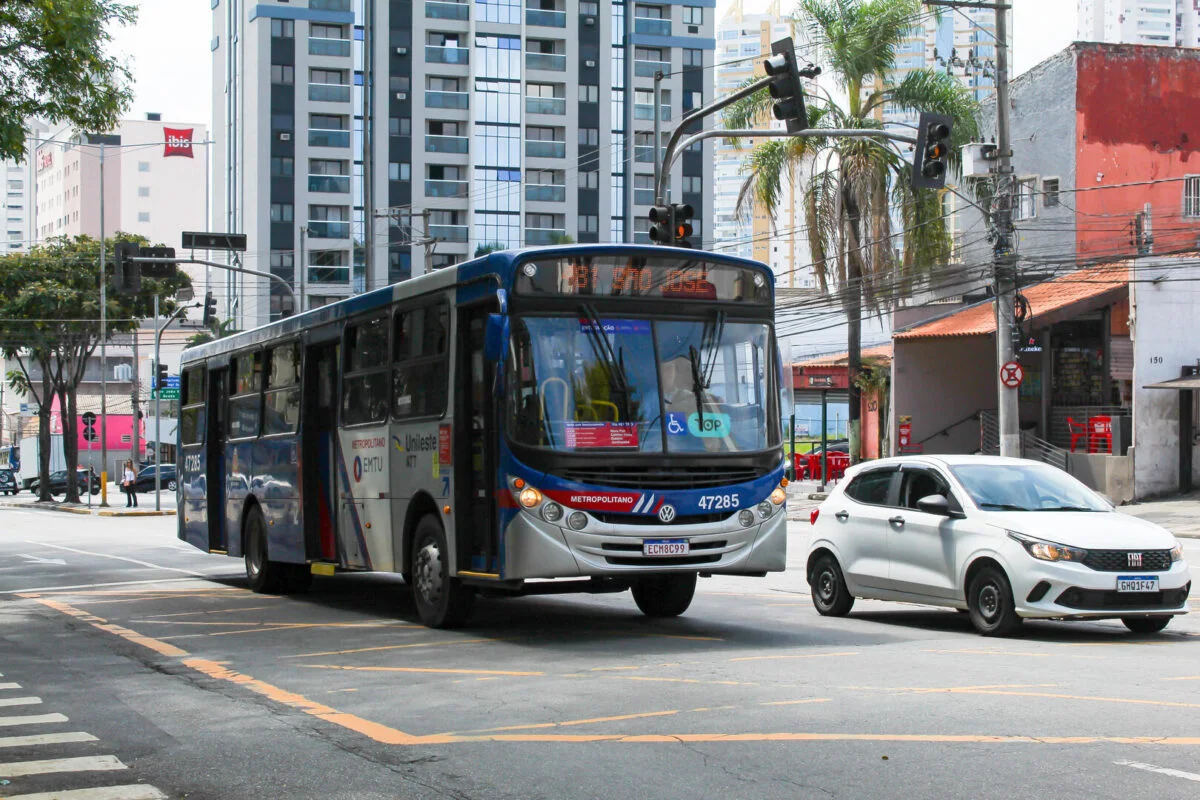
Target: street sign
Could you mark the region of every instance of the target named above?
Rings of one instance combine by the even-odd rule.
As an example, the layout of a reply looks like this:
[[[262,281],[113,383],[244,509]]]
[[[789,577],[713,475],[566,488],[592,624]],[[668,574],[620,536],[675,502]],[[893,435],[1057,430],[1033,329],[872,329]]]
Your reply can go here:
[[[174,389],[178,390],[180,387],[180,376],[176,375],[168,375],[165,381],[163,388],[168,389]],[[154,389],[158,388],[156,378],[152,377],[151,384]]]
[[[232,251],[244,252],[247,248],[247,238],[245,234],[231,233],[199,232],[183,231],[182,236],[182,248],[187,249],[192,249]]]
[[[174,400],[178,400],[180,395],[180,391],[178,387],[173,388],[167,387],[160,390],[152,390],[151,399]]]
[[[1010,361],[1003,365],[1000,370],[1000,379],[1002,384],[1009,388],[1016,388],[1020,386],[1023,380],[1023,368],[1018,362]]]

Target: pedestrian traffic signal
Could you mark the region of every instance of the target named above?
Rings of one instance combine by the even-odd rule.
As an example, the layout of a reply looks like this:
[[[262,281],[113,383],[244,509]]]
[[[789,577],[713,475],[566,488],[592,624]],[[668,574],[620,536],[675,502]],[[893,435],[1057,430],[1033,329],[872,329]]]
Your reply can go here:
[[[671,209],[672,231],[672,244],[677,247],[691,248],[692,244],[689,240],[693,232],[691,221],[694,215],[694,208],[689,204],[672,204]]]
[[[217,302],[211,291],[206,293],[204,301],[202,323],[204,327],[209,327],[216,320],[217,308]]]
[[[165,364],[159,363],[155,365],[155,389],[160,391],[165,388],[167,388],[168,376],[168,370]]]
[[[952,118],[946,115],[930,113],[921,113],[919,118],[917,138],[910,184],[915,189],[936,189],[944,187],[949,162]]]
[[[138,294],[141,289],[141,277],[140,266],[134,259],[139,255],[139,247],[136,243],[128,242],[119,242],[116,246],[114,256],[114,289],[115,293]]]
[[[141,274],[146,277],[157,278],[169,278],[174,276],[177,268],[177,263],[148,263],[139,265]],[[157,258],[174,259],[176,255],[174,247],[139,247],[137,255],[144,258]]]
[[[776,100],[773,107],[773,113],[776,119],[786,122],[787,130],[793,133],[808,128],[808,123],[800,72],[795,56],[793,41],[788,37],[772,43],[772,56],[763,62],[765,73],[774,79],[769,85],[768,90],[771,97]]]
[[[651,224],[648,234],[651,241],[656,244],[663,245],[671,245],[674,240],[673,206],[664,205],[651,207],[649,217]]]
[[[81,420],[83,427],[82,436],[84,440],[90,443],[98,439],[97,433],[95,429],[96,417],[95,413],[89,411],[81,415]]]

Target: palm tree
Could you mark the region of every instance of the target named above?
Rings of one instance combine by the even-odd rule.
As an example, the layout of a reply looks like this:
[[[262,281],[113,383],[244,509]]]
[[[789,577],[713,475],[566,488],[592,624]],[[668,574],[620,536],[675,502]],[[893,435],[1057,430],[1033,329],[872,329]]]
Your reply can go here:
[[[823,292],[836,283],[848,323],[850,455],[857,462],[860,452],[860,391],[857,380],[861,367],[861,321],[864,305],[877,307],[890,291],[908,289],[915,274],[949,258],[951,243],[940,192],[910,189],[911,155],[882,139],[829,137],[771,138],[756,146],[746,159],[747,177],[738,200],[739,216],[751,203],[773,216],[786,181],[801,185],[805,222],[815,276]],[[816,52],[813,59],[847,96],[844,107],[828,97],[808,97],[809,128],[883,128],[882,113],[885,104],[897,109],[944,113],[952,117],[955,145],[977,138],[976,104],[968,91],[951,75],[931,69],[910,70],[897,84],[885,78],[894,70],[896,49],[913,28],[922,27],[929,14],[919,0],[801,0],[793,24],[805,27]],[[764,90],[730,107],[723,121],[728,128],[747,128],[764,119],[772,102]],[[892,213],[903,223],[903,230],[893,234]]]

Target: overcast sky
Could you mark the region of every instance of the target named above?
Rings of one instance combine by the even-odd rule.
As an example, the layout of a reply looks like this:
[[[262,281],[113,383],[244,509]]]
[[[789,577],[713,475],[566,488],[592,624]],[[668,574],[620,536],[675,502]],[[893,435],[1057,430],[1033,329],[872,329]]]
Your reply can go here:
[[[136,98],[128,116],[141,117],[147,112],[161,112],[165,121],[207,123],[211,120],[212,14],[209,0],[141,0],[139,21],[135,28],[114,31],[114,50],[129,60],[136,80]],[[1019,74],[1065,46],[1073,39],[1076,28],[1076,0],[1021,0],[1014,11],[1013,56],[1014,74]],[[719,0],[718,13],[723,13],[729,0]],[[755,0],[748,0],[749,8],[753,11]],[[758,0],[760,7],[766,7],[766,0]],[[573,5],[578,0],[566,0]]]

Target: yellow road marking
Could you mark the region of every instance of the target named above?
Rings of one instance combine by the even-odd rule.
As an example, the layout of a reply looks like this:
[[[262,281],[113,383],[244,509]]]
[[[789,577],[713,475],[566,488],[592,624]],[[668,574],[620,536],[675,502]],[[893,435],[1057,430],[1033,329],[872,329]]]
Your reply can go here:
[[[505,641],[510,641],[510,639],[478,638],[474,639],[462,639],[425,642],[351,649],[336,651],[329,651],[282,656],[281,658],[290,659],[352,654],[400,649],[448,645],[482,643]],[[425,626],[404,626],[406,627],[423,627]]]
[[[1200,703],[1189,703],[1181,702],[1095,696],[1076,695],[1040,692],[1007,691],[983,689],[960,690],[968,694],[981,694],[1038,697],[1056,699],[1064,699],[1126,704],[1147,705],[1186,708],[1200,708]]]
[[[311,665],[298,665],[305,668],[325,669],[351,671],[421,673],[448,674],[481,675],[517,676],[543,676],[545,672],[535,671],[517,671],[483,670],[448,668],[386,667],[388,666],[351,666],[310,664]]]
[[[749,682],[695,679],[683,678],[614,675],[600,677],[611,680],[621,680],[655,682],[667,682],[693,684],[741,686],[754,686],[759,684]],[[567,678],[576,676],[563,676]]]
[[[956,650],[946,649],[924,649],[920,652],[939,654],[952,654],[956,655],[963,654],[999,656],[1034,657],[1054,657],[1064,655],[1060,653],[1048,653],[1013,651],[981,649],[960,649]],[[1099,659],[1103,656],[1071,655],[1071,658]]]
[[[274,608],[271,606],[252,606],[227,609],[209,610],[204,610],[166,614],[150,615],[145,619],[150,620],[187,616],[235,613],[247,611],[264,610]]]
[[[799,654],[759,656],[741,657],[729,659],[730,662],[739,662],[769,660],[780,660],[803,659],[832,657],[853,656],[861,654],[856,651],[848,651],[846,652],[820,653],[814,654]]]
[[[176,657],[188,655],[186,651],[167,643],[148,637],[126,628],[113,624],[108,624],[102,619],[62,602],[47,598],[35,597],[36,601],[58,611],[86,622],[101,630],[112,633],[133,643],[141,645],[162,655]]]
[[[1052,683],[1042,683],[1040,684],[1009,684],[945,687],[895,687],[851,685],[838,687],[842,689],[862,691],[879,691],[915,694],[928,693],[968,693],[986,690],[1042,688],[1052,688],[1059,685]]]
[[[384,621],[376,622],[348,623],[261,623],[262,627],[258,627],[240,630],[215,632],[207,635],[214,636],[234,635],[282,630],[326,628],[414,628],[420,626]]]
[[[468,733],[487,733],[574,726],[646,718],[677,715],[681,710],[666,710],[664,711],[646,712],[640,713],[557,722],[551,722],[509,726],[472,731]]]
[[[1195,676],[1186,676],[1178,677],[1166,678],[1163,680],[1176,681],[1185,681],[1200,680],[1200,675]]]

